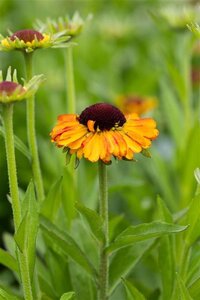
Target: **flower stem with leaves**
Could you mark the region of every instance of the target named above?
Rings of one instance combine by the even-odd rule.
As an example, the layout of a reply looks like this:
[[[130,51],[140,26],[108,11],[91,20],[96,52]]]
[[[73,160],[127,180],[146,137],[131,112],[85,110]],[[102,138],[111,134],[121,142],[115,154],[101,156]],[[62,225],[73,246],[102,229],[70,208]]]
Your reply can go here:
[[[109,237],[108,216],[108,202],[107,181],[107,171],[106,166],[100,159],[99,164],[99,182],[100,204],[100,215],[102,218],[103,222],[104,238],[105,236],[104,241],[100,246],[100,258],[99,279],[99,300],[107,300],[108,298],[108,278],[109,272],[108,259],[108,255],[105,250],[109,243]]]
[[[38,151],[35,128],[35,98],[36,97],[32,96],[27,100],[27,129],[29,148],[31,153],[32,161],[32,168],[34,180],[36,188],[37,195],[40,202],[44,199],[44,190],[42,177],[39,158]],[[33,75],[33,53],[24,53],[26,69],[27,76],[27,80],[31,79]]]
[[[3,105],[3,113],[2,115],[3,119],[3,123],[5,131],[5,138],[6,154],[8,170],[9,183],[11,198],[11,202],[13,214],[15,232],[16,234],[18,230],[21,222],[21,207],[20,203],[18,187],[17,172],[15,154],[14,144],[13,123],[13,103]],[[24,292],[25,300],[33,300],[31,283],[28,264],[27,257],[17,249],[17,254],[19,265],[20,273]]]

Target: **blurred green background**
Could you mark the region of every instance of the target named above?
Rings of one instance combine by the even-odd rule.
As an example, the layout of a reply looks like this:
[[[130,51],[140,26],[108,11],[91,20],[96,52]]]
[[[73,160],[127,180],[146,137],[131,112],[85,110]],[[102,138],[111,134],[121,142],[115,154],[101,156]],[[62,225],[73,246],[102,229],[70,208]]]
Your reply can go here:
[[[192,11],[191,20],[196,20],[195,8],[195,1],[164,1],[160,0],[138,1],[78,1],[46,0],[34,1],[0,0],[0,26],[2,35],[6,35],[8,29],[14,32],[21,29],[31,28],[37,19],[45,21],[47,17],[56,18],[79,11],[83,19],[87,19],[82,34],[75,40],[77,44],[74,48],[74,64],[77,107],[78,114],[87,106],[96,102],[109,102],[114,104],[118,95],[129,94],[144,96],[155,96],[158,100],[158,107],[149,114],[156,119],[161,136],[153,144],[151,160],[138,156],[138,163],[122,162],[114,163],[109,168],[110,215],[125,214],[127,223],[146,222],[152,220],[156,209],[156,196],[160,194],[172,212],[176,212],[188,204],[196,189],[196,182],[193,174],[196,167],[200,166],[199,123],[199,76],[194,83],[191,76],[193,68],[198,71],[200,65],[199,52],[194,50],[197,42],[193,35],[185,26],[188,21],[183,12],[183,7]],[[65,62],[66,50],[62,49],[37,50],[34,56],[34,73],[46,75],[46,81],[37,93],[36,106],[36,124],[41,164],[46,192],[62,172],[64,163],[64,155],[50,141],[49,134],[56,121],[57,115],[67,112]],[[82,160],[77,170],[78,176],[79,197],[86,205],[93,208],[97,206],[98,195],[96,173],[96,165]],[[8,188],[8,182],[5,157],[4,140],[0,136],[0,234],[8,230],[12,232],[11,209],[7,200]],[[25,77],[23,57],[19,52],[12,52],[6,53],[0,52],[0,67],[5,73],[9,65],[18,70],[19,78]],[[25,102],[15,105],[14,126],[15,134],[27,143],[26,133]],[[16,151],[17,156],[19,184],[22,191],[26,189],[31,177],[31,169],[27,160],[20,152]],[[166,9],[170,5],[176,13],[174,18],[177,22],[171,23],[170,14]],[[151,269],[153,265],[149,265],[146,272]],[[92,14],[92,18],[87,17]]]
[[[192,99],[188,99],[193,109],[194,95],[190,96],[192,89],[190,75],[192,59],[192,35],[185,25],[172,27],[162,15],[169,4],[162,1],[54,1],[47,0],[35,1],[7,1],[0,1],[0,16],[1,34],[6,35],[8,29],[14,32],[21,29],[32,28],[37,19],[45,21],[47,17],[56,18],[79,11],[83,19],[87,19],[89,15],[93,16],[86,22],[83,32],[76,40],[77,46],[74,47],[74,62],[77,105],[77,113],[81,112],[84,107],[92,103],[105,101],[114,103],[117,96],[123,94],[137,94],[143,96],[157,96],[160,106],[153,112],[161,132],[160,137],[155,143],[162,165],[162,170],[157,170],[147,158],[142,164],[120,163],[111,167],[118,169],[111,176],[111,182],[117,186],[116,182],[122,183],[122,177],[125,190],[123,197],[127,201],[111,202],[114,207],[133,206],[133,214],[148,214],[154,204],[154,200],[156,193],[163,194],[174,209],[176,205],[172,201],[178,201],[177,196],[179,192],[177,169],[173,170],[173,160],[180,145],[178,141],[174,141],[172,134],[177,129],[172,127],[177,127],[181,130],[183,120],[169,120],[168,113],[165,103],[169,97],[181,108],[182,102],[176,90],[181,89],[191,89],[187,92]],[[67,112],[66,93],[66,82],[64,60],[65,50],[55,49],[36,51],[34,59],[35,74],[45,74],[46,80],[37,95],[36,112],[36,123],[41,161],[46,190],[59,174],[63,163],[63,155],[50,143],[49,133],[56,121],[57,115]],[[0,162],[1,178],[0,192],[1,202],[1,226],[10,228],[9,220],[10,210],[6,197],[8,189],[5,160],[4,141],[0,138],[1,154]],[[18,51],[5,53],[0,52],[1,69],[5,72],[10,65],[18,70],[18,78],[25,77],[23,57]],[[16,135],[26,142],[25,104],[21,103],[15,107],[14,128]],[[18,172],[20,187],[25,189],[31,177],[29,164],[23,156],[17,150],[17,160],[20,165]],[[181,1],[175,1],[171,7],[177,11],[178,18],[182,17],[182,6],[188,7],[192,3]],[[160,174],[152,174],[159,171],[165,173],[168,179],[163,175],[164,186],[159,182]],[[111,196],[116,197],[115,186],[111,186]],[[179,139],[183,140],[187,138],[187,132],[185,132]],[[123,172],[127,173],[127,168],[130,172],[130,176],[124,178]],[[138,192],[129,191],[135,184]],[[138,208],[138,203],[142,204],[144,200],[144,209]],[[89,173],[96,167],[89,164]],[[195,65],[199,64],[198,54],[195,60]],[[144,179],[143,173],[147,175],[148,181]],[[193,94],[198,94],[196,87]],[[170,118],[174,118],[173,111]],[[166,89],[170,86],[170,92]],[[192,179],[194,191],[194,180]],[[173,186],[166,186],[173,183]],[[60,164],[55,162],[60,160]],[[138,199],[128,199],[133,197]],[[51,158],[55,156],[55,160]]]

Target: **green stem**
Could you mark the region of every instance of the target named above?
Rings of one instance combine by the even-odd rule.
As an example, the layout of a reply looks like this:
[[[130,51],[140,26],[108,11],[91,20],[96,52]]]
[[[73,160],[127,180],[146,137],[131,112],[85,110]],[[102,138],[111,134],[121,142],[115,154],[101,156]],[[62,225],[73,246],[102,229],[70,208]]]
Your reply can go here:
[[[8,170],[9,184],[10,192],[12,203],[13,216],[14,222],[15,232],[16,232],[20,224],[21,220],[21,210],[19,196],[18,188],[17,173],[15,155],[14,143],[13,124],[13,104],[5,104],[7,105],[3,105],[3,116],[2,114],[5,133],[5,138],[6,154]]]
[[[20,225],[21,219],[21,209],[18,189],[18,185],[17,174],[15,154],[14,144],[13,121],[13,103],[9,104],[3,105],[3,122],[5,133],[5,138],[6,154],[8,170],[9,184],[10,192],[11,196],[11,200],[13,214],[15,233],[16,233]],[[25,298],[25,300],[33,300],[32,293],[28,264],[26,256],[18,250],[17,251],[19,266],[21,277]]]
[[[27,254],[25,253],[21,253],[19,250],[18,252],[18,256],[19,260],[20,270],[21,278],[24,291],[25,300],[33,300],[32,288],[31,283],[29,269],[27,257]]]
[[[36,188],[37,195],[40,202],[44,199],[44,190],[41,172],[39,159],[37,142],[36,138],[35,125],[35,100],[34,96],[31,96],[27,101],[27,131],[29,148],[31,153],[32,161],[32,166],[33,176]],[[24,54],[25,60],[27,77],[27,81],[31,79],[33,75],[33,60],[32,58],[33,54],[31,53],[26,53]]]
[[[65,54],[66,76],[67,87],[66,91],[67,103],[67,113],[74,114],[76,113],[76,108],[75,89],[74,75],[73,56],[73,49],[74,48],[70,47],[66,49]],[[72,179],[72,183],[74,187],[73,198],[74,202],[75,201],[76,193],[77,182],[77,178],[74,166],[75,166],[75,156],[72,156],[69,164],[68,169]]]
[[[100,259],[99,280],[99,300],[107,300],[108,298],[108,286],[109,284],[108,279],[109,273],[108,256],[106,252],[105,253],[105,249],[109,244],[109,238],[108,217],[108,202],[107,181],[107,172],[106,165],[101,161],[99,161],[99,183],[100,205],[100,216],[102,217],[104,226],[104,232],[105,238],[104,242],[100,245]]]
[[[67,112],[72,114],[76,112],[76,108],[75,91],[74,75],[73,56],[73,51],[72,47],[68,47],[70,48],[67,48],[66,57],[65,62],[66,60],[66,71],[67,89]]]

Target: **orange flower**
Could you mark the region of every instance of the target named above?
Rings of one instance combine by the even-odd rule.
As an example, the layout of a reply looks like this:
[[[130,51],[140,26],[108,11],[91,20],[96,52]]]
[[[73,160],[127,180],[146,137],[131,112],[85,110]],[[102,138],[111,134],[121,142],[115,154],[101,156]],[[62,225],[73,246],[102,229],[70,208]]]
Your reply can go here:
[[[80,115],[70,114],[65,114],[58,117],[58,123],[53,129],[50,135],[53,143],[54,141],[58,147],[63,147],[68,150],[71,155],[75,153],[78,159],[83,157],[93,162],[100,160],[108,164],[111,160],[112,156],[119,159],[133,160],[134,153],[138,153],[145,149],[149,148],[151,144],[151,140],[155,139],[158,135],[158,131],[156,128],[156,123],[153,119],[149,118],[140,119],[136,114],[131,114],[125,117],[119,109],[109,104],[103,103],[99,103],[87,107]]]
[[[117,105],[124,114],[137,113],[135,114],[141,115],[151,110],[157,106],[157,102],[156,98],[152,97],[143,97],[137,96],[131,95],[133,96],[119,96],[116,101]]]

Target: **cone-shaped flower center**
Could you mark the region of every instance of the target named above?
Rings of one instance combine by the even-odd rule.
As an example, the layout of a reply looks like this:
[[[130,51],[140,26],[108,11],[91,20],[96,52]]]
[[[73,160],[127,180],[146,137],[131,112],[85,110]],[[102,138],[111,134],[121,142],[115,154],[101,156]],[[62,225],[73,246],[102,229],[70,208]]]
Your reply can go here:
[[[99,103],[88,107],[80,114],[79,118],[79,122],[82,124],[87,126],[87,121],[91,120],[95,122],[94,127],[95,131],[98,127],[101,131],[105,130],[109,130],[114,127],[118,126],[122,126],[126,121],[125,117],[121,111],[117,108],[112,105],[104,103]]]
[[[9,96],[12,95],[13,92],[17,89],[19,89],[19,93],[25,91],[23,87],[19,84],[14,82],[8,81],[4,81],[0,83],[0,95],[3,94],[5,94]]]
[[[35,38],[39,41],[43,39],[45,37],[39,32],[34,30],[28,29],[26,30],[21,30],[14,33],[10,38],[13,42],[17,37],[19,40],[23,40],[26,44],[26,42],[32,42]]]

